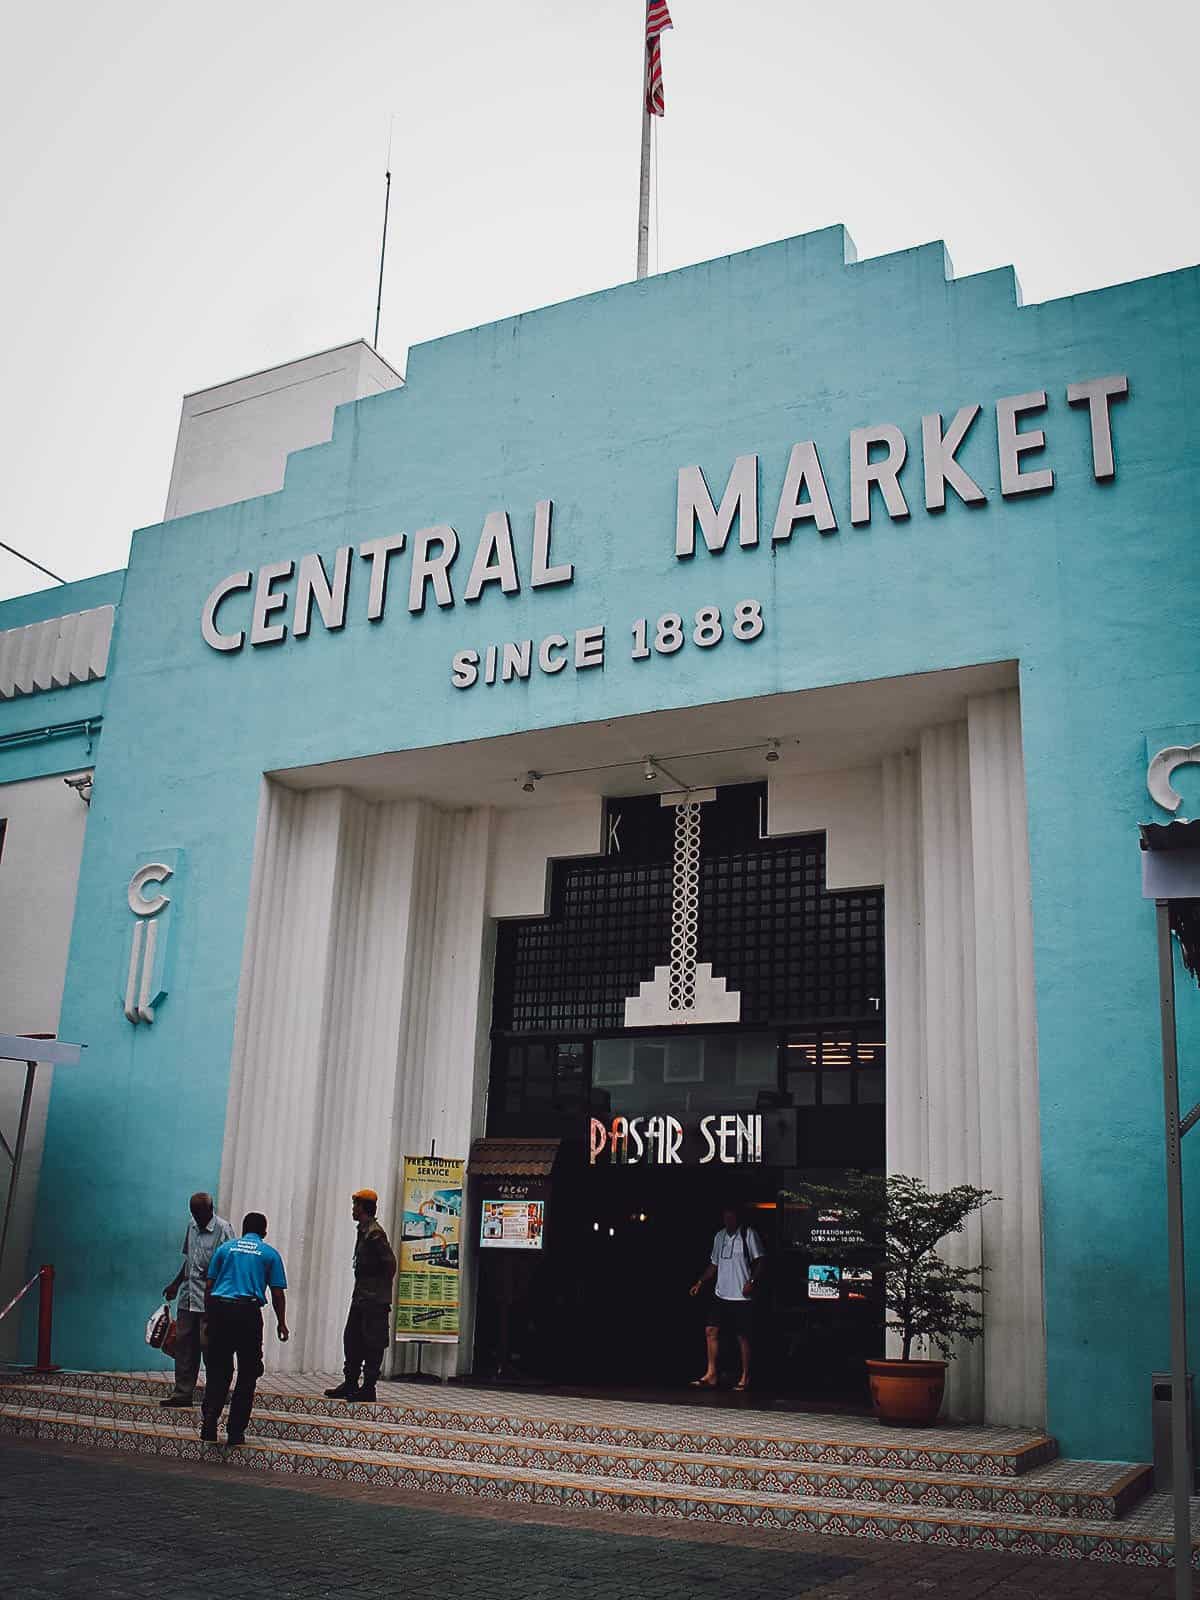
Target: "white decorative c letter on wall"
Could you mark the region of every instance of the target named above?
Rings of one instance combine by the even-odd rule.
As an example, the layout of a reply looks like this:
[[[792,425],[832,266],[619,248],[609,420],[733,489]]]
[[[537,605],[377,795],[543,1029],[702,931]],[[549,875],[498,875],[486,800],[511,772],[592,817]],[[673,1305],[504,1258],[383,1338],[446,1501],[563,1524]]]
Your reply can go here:
[[[1189,746],[1169,746],[1158,751],[1149,762],[1147,773],[1147,788],[1154,802],[1167,811],[1176,812],[1182,802],[1182,797],[1174,788],[1171,782],[1172,775],[1177,768],[1191,764],[1200,764],[1200,743]]]
[[[179,848],[155,853],[135,870],[128,884],[127,901],[133,919],[122,999],[125,1017],[133,1024],[154,1022],[157,1008],[166,997],[171,959],[171,930],[181,887],[184,852]],[[167,893],[164,887],[170,881],[171,892]]]

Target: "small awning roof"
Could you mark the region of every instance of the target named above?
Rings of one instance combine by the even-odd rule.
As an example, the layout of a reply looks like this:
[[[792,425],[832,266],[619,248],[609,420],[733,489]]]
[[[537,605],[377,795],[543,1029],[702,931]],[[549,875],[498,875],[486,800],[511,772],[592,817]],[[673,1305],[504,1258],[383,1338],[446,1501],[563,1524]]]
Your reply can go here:
[[[1166,823],[1139,823],[1142,851],[1176,851],[1200,849],[1200,820],[1174,819]]]
[[[510,1139],[494,1137],[476,1140],[472,1146],[468,1166],[469,1174],[497,1177],[529,1178],[550,1176],[560,1147],[560,1140],[551,1138]]]

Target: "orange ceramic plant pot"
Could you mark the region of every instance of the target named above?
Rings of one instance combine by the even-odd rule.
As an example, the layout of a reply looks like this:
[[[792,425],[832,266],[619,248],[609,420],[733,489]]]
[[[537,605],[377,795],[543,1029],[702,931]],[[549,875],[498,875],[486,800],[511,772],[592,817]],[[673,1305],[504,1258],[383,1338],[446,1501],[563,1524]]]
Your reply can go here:
[[[939,1360],[899,1360],[867,1359],[867,1365],[873,1406],[877,1419],[885,1425],[918,1427],[934,1425],[939,1414],[944,1397],[946,1362]]]

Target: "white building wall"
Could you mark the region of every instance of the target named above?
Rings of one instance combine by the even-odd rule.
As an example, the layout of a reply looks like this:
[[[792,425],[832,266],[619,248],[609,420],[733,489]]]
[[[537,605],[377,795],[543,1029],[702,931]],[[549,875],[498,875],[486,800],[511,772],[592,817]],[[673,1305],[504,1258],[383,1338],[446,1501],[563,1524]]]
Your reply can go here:
[[[288,453],[330,440],[335,409],[340,404],[401,386],[400,376],[362,340],[184,396],[164,521],[278,491],[283,485]]]
[[[53,1033],[57,1032],[88,807],[57,775],[0,786],[0,819],[7,820],[0,861],[0,1033]],[[0,1281],[0,1306],[24,1283],[52,1072],[49,1067],[38,1067],[19,1191]],[[0,1126],[11,1143],[15,1139],[26,1072],[23,1064],[0,1062]],[[17,1340],[17,1317],[0,1321],[0,1357],[12,1357]],[[0,1205],[8,1189],[8,1160],[0,1154]]]
[[[826,833],[826,884],[832,890],[882,884],[884,877],[883,829],[882,825],[883,777],[880,765],[856,770],[798,775],[785,774],[768,780],[768,833],[773,836],[821,831]]]
[[[604,803],[596,798],[557,806],[498,812],[495,821],[495,842],[491,858],[488,887],[488,916],[495,918],[531,917],[547,914],[551,861],[595,854],[601,851]]]

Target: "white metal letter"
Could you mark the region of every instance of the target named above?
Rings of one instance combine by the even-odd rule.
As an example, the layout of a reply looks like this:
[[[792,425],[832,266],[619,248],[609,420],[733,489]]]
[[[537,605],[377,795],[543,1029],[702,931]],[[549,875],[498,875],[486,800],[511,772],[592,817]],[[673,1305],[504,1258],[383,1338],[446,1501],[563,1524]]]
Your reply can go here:
[[[359,548],[360,557],[371,561],[371,570],[367,616],[369,621],[375,622],[382,619],[385,610],[389,556],[403,550],[406,542],[406,534],[401,532],[364,542]]]
[[[1045,432],[1039,429],[1018,433],[1017,418],[1022,413],[1043,409],[1046,405],[1046,391],[1034,391],[1026,394],[1001,398],[996,405],[998,444],[1002,496],[1007,496],[1052,489],[1054,481],[1053,470],[1046,468],[1024,473],[1020,469],[1019,456],[1024,453],[1045,448]]]
[[[464,689],[472,686],[477,682],[479,655],[475,650],[465,650],[455,653],[452,659],[452,683],[454,687]]]
[[[485,584],[498,582],[503,593],[517,593],[520,587],[513,548],[511,529],[507,512],[495,510],[486,516],[464,594],[464,601],[478,600]]]
[[[928,510],[942,510],[945,506],[945,486],[948,481],[961,500],[968,504],[978,504],[987,501],[984,492],[956,461],[955,456],[968,430],[981,408],[977,403],[960,407],[947,431],[943,434],[941,413],[928,414],[922,417],[922,439],[925,485],[925,502]]]
[[[294,637],[306,637],[311,625],[311,613],[314,600],[327,631],[338,631],[344,626],[348,584],[349,562],[353,547],[343,546],[336,550],[333,584],[327,576],[321,556],[317,553],[307,554],[300,559],[297,574],[296,594],[292,626]]]
[[[573,581],[574,568],[572,563],[563,563],[556,566],[550,566],[550,549],[552,533],[552,500],[538,501],[535,509],[531,587],[538,587]]]
[[[223,599],[232,592],[250,588],[253,575],[251,571],[242,571],[224,578],[211,592],[204,603],[201,618],[201,630],[204,641],[215,650],[229,652],[241,649],[246,639],[243,631],[232,634],[222,634],[216,626],[216,613]]]
[[[1112,479],[1115,474],[1109,403],[1112,399],[1125,397],[1128,393],[1128,378],[1124,375],[1114,375],[1068,385],[1067,400],[1073,406],[1088,404],[1090,413],[1093,467],[1094,477],[1098,480]]]
[[[281,642],[287,638],[287,625],[282,623],[271,623],[267,620],[273,613],[286,607],[288,598],[286,592],[271,594],[271,585],[276,580],[289,578],[293,571],[294,562],[290,561],[269,563],[259,570],[251,617],[250,644],[254,647]]]
[[[739,522],[739,542],[744,548],[758,544],[758,455],[742,455],[733,464],[719,510],[715,508],[701,466],[691,466],[678,469],[676,544],[675,554],[680,558],[693,556],[695,549],[695,526],[698,519],[706,547],[715,554],[724,549],[736,514]]]
[[[514,676],[525,679],[530,676],[531,663],[532,641],[528,639],[521,641],[508,641],[503,645],[501,661],[501,680],[505,682],[511,681]]]
[[[909,510],[899,483],[899,473],[906,459],[907,447],[905,437],[899,428],[890,423],[875,427],[852,430],[850,438],[851,522],[855,525],[869,523],[871,518],[870,490],[873,483],[878,485],[890,516],[894,519],[908,517]],[[873,444],[887,445],[887,455],[875,461],[870,460],[870,449]]]
[[[448,571],[458,551],[458,540],[454,529],[448,525],[436,525],[419,531],[415,534],[408,609],[415,614],[424,610],[427,583],[432,580],[436,603],[441,607],[453,605],[453,598]],[[430,545],[435,543],[440,546],[436,554],[429,556]]]
[[[575,667],[580,670],[591,667],[604,666],[605,625],[596,625],[591,627],[578,629],[575,636]]]
[[[789,539],[797,521],[813,520],[821,533],[836,532],[837,525],[815,443],[811,440],[793,445],[790,455],[772,534],[772,543]],[[806,488],[809,498],[802,502],[799,497]]]
[[[551,634],[542,640],[539,646],[538,656],[539,666],[544,673],[551,675],[560,671],[566,666],[569,647],[566,637],[560,634]],[[552,656],[551,651],[564,651],[561,656]]]

